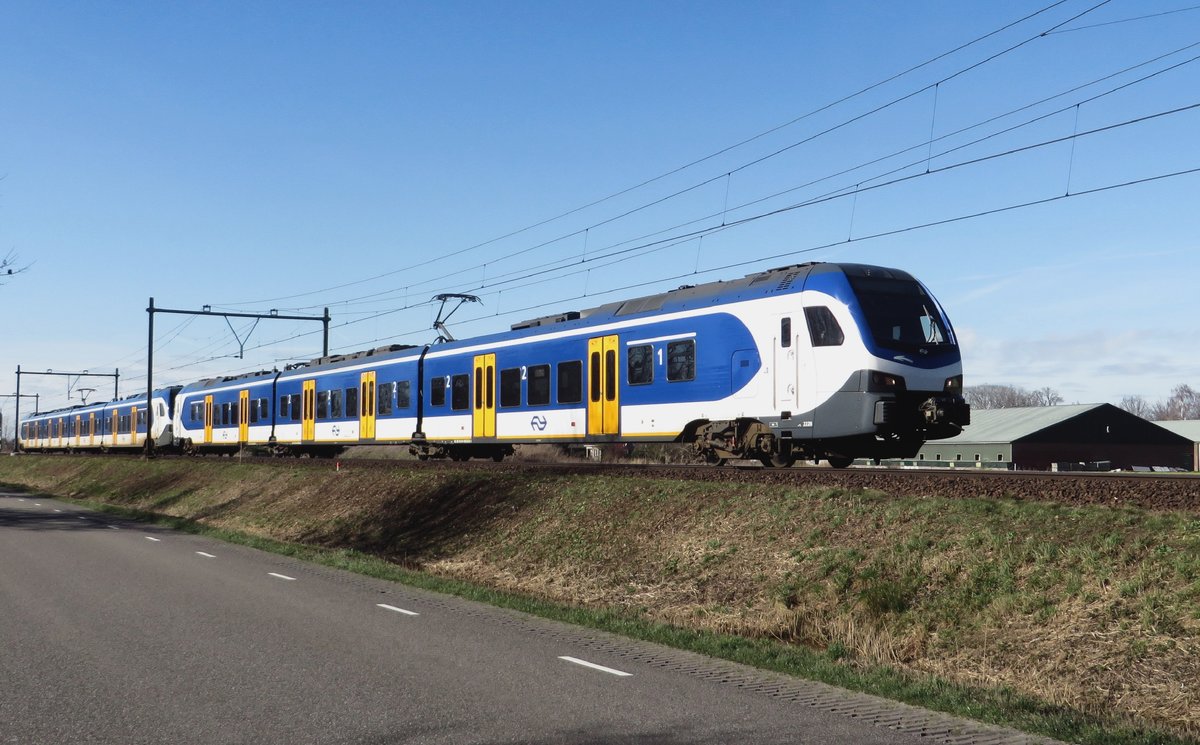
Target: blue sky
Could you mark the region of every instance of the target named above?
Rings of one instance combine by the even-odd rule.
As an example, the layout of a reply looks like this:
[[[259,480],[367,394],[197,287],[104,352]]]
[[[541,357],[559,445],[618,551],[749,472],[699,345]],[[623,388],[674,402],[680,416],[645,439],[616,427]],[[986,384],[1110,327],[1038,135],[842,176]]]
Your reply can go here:
[[[431,340],[435,292],[476,292],[484,303],[458,311],[450,328],[460,337],[502,329],[525,318],[809,260],[852,261],[902,267],[926,282],[947,309],[962,341],[967,382],[1056,388],[1068,403],[1164,398],[1177,383],[1200,385],[1200,348],[1193,302],[1200,263],[1200,173],[1085,193],[1200,167],[1200,108],[1070,139],[1074,135],[1200,103],[1200,14],[1187,0],[1023,2],[568,3],[0,2],[0,256],[11,250],[32,268],[0,285],[0,375],[15,389],[15,370],[122,372],[122,394],[145,388],[146,298],[162,307],[333,314],[333,352]],[[164,383],[265,368],[319,354],[317,325],[264,321],[249,337],[245,359],[222,319],[158,316],[155,379]],[[21,391],[40,393],[44,406],[68,404],[66,380],[27,377]],[[835,105],[824,107],[1011,24],[1009,28]],[[957,218],[1043,200],[1053,201],[968,219]],[[836,198],[737,223],[826,195]]]

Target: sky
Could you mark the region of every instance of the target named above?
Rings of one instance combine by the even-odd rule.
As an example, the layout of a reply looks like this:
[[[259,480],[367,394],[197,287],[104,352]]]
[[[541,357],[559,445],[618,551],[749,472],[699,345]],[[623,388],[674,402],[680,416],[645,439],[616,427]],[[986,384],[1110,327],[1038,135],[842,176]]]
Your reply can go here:
[[[947,310],[962,345],[966,382],[1054,388],[1067,403],[1117,402],[1131,394],[1161,401],[1180,383],[1200,388],[1200,344],[1195,303],[1200,254],[1200,107],[1200,7],[1183,0],[1043,0],[1006,2],[355,2],[0,2],[0,258],[12,253],[21,272],[0,278],[0,394],[15,393],[17,371],[118,373],[121,396],[146,390],[147,300],[162,308],[319,316],[329,307],[331,353],[432,341],[437,292],[472,292],[482,299],[457,311],[448,326],[459,339],[506,329],[520,320],[807,261],[849,261],[902,268],[925,282]],[[155,386],[280,366],[321,354],[319,323],[156,315]],[[110,396],[112,379],[22,375],[21,393],[37,393],[42,410]],[[10,432],[14,399],[0,402]]]

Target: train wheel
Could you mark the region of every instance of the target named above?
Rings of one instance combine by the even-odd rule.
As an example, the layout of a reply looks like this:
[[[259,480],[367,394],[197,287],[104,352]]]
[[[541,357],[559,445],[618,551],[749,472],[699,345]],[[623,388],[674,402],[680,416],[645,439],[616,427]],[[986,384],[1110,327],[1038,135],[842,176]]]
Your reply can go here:
[[[789,468],[793,466],[795,462],[795,457],[789,453],[785,454],[777,454],[762,457],[761,461],[765,467],[780,468]]]

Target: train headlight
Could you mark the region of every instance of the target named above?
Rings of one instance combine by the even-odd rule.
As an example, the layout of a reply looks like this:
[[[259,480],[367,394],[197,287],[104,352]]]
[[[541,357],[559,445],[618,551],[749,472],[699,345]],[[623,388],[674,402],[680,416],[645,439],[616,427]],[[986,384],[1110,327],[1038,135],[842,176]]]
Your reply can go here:
[[[944,392],[948,394],[962,395],[963,391],[963,375],[960,374],[946,379],[944,385]]]
[[[869,374],[867,391],[872,392],[887,392],[902,391],[906,389],[905,379],[901,376],[872,370]]]

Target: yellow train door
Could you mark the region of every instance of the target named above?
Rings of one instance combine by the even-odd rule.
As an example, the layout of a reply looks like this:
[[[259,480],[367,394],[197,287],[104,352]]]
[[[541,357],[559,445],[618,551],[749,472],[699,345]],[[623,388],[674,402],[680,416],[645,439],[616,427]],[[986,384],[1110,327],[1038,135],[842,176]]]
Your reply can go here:
[[[112,436],[111,445],[115,446],[118,444],[118,440],[120,417],[118,410],[114,409],[112,413],[111,430]]]
[[[496,436],[496,403],[495,399],[496,379],[495,367],[496,363],[496,354],[474,356],[474,392],[473,415],[473,437],[478,438],[491,438]]]
[[[203,442],[206,444],[211,444],[213,440],[213,395],[206,395],[204,401],[204,435]]]
[[[316,398],[315,385],[315,379],[302,381],[302,430],[301,437],[302,441],[315,441],[315,402]]]
[[[618,340],[616,335],[588,339],[588,416],[587,431],[589,435],[615,435],[619,433]]]
[[[374,439],[376,435],[376,371],[367,371],[360,374],[360,398],[359,402],[360,408],[360,439]]]
[[[239,434],[239,443],[244,444],[248,442],[249,419],[249,393],[248,389],[244,389],[239,392],[238,420]]]
[[[75,446],[78,447],[82,445],[82,430],[81,426],[82,422],[82,417],[78,415],[74,417],[74,426]]]
[[[89,422],[88,426],[89,436],[89,446],[95,446],[95,433],[96,427],[95,412],[91,412],[89,415]]]

